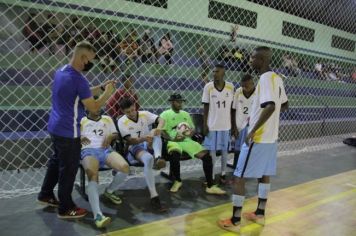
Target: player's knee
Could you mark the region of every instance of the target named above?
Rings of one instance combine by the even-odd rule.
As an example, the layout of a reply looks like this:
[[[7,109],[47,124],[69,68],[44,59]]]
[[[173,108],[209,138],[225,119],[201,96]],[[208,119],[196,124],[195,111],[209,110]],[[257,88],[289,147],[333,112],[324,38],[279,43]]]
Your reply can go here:
[[[123,164],[121,168],[121,172],[125,173],[126,174],[130,173],[129,172],[129,168],[130,169],[128,164],[126,163],[124,164]]]
[[[169,160],[175,162],[175,161],[179,161],[181,157],[181,153],[177,151],[171,151],[169,154]]]
[[[87,171],[86,169],[86,171],[89,181],[98,181],[98,171],[96,171],[88,169]]]
[[[204,150],[200,152],[195,155],[196,158],[201,159],[205,157],[207,155],[209,155],[209,151],[205,150]]]

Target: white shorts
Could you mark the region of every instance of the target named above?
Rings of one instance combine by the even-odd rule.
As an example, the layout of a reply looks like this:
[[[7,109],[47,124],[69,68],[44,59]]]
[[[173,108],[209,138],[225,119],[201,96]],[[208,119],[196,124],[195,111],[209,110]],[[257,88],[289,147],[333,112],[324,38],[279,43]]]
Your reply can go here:
[[[248,146],[244,143],[241,150],[236,168],[234,172],[235,176],[243,178],[260,178],[263,176],[271,176],[276,175],[277,163],[277,143],[252,143]]]

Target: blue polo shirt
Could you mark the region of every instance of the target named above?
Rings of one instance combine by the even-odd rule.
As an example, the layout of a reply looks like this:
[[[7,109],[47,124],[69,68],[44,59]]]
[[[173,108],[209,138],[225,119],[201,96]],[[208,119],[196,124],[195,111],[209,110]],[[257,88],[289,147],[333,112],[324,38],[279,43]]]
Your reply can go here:
[[[76,138],[80,137],[80,121],[85,115],[85,110],[81,100],[89,98],[92,96],[89,83],[82,74],[69,65],[65,65],[55,72],[54,81],[52,87],[52,105],[48,125],[48,130],[50,134],[68,138]]]

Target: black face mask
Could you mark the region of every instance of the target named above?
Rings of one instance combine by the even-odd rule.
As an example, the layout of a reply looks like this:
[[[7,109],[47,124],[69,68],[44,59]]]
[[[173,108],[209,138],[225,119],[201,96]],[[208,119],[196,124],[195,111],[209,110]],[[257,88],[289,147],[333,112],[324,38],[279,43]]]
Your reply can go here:
[[[89,61],[88,63],[84,65],[83,71],[86,72],[90,70],[92,68],[93,68],[94,65],[95,64]]]

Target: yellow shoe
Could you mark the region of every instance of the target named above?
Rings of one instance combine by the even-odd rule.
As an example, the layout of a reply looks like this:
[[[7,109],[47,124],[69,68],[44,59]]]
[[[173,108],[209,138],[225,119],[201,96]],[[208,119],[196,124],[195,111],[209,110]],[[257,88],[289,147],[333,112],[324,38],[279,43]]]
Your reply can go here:
[[[223,190],[216,185],[211,186],[210,188],[208,187],[206,187],[206,193],[211,194],[222,195],[226,194],[226,191]]]
[[[97,214],[96,218],[95,219],[95,224],[97,227],[98,228],[103,228],[110,224],[111,222],[111,218],[109,217],[107,217],[103,215]]]
[[[217,223],[220,228],[224,230],[230,231],[231,232],[240,233],[240,222],[236,224],[236,225],[231,222],[231,219],[225,219],[223,220],[218,220]]]
[[[182,184],[182,182],[176,181],[174,181],[174,183],[170,190],[170,192],[175,193],[181,188]]]

